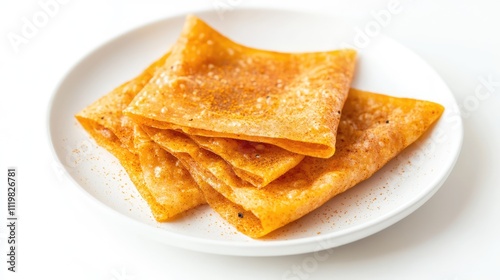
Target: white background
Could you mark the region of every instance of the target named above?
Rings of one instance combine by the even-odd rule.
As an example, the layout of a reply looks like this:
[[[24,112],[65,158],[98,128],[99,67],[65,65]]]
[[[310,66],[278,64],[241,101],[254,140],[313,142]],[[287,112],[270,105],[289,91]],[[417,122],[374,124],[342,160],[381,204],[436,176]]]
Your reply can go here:
[[[2,1],[0,5],[0,115],[0,173],[12,166],[18,167],[18,218],[18,273],[6,271],[6,184],[2,184],[0,207],[1,218],[0,237],[0,279],[230,279],[283,279],[287,272],[300,270],[293,279],[500,279],[500,97],[500,7],[496,1],[475,0],[415,1],[400,1],[403,8],[382,31],[419,55],[436,69],[452,90],[459,104],[463,105],[464,135],[463,149],[453,172],[438,193],[421,208],[402,221],[379,233],[354,243],[337,248],[329,253],[327,258],[311,265],[314,254],[280,257],[232,257],[199,253],[171,247],[133,235],[113,226],[94,212],[54,171],[46,129],[49,99],[64,74],[83,56],[106,41],[135,27],[173,15],[204,9],[224,8],[226,12],[247,7],[283,7],[326,12],[342,11],[359,19],[360,28],[373,17],[372,13],[386,8],[390,0],[364,1],[277,1],[223,0],[171,1],[97,1],[67,0],[32,37],[16,47],[9,39],[12,33],[21,34],[24,21],[43,11],[38,1]],[[493,81],[489,94],[485,94],[483,80]],[[475,90],[483,86],[480,96]]]

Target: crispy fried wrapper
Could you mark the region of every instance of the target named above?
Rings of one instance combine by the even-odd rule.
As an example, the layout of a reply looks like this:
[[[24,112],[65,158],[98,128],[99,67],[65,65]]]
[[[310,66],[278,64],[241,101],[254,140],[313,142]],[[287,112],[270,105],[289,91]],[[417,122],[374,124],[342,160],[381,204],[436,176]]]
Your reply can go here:
[[[293,153],[273,145],[269,144],[227,138],[211,137],[188,135],[179,131],[160,129],[143,126],[143,129],[152,137],[166,141],[174,134],[180,134],[190,138],[201,148],[210,151],[224,159],[231,167],[234,173],[243,180],[258,188],[262,188],[294,167],[304,158],[304,155]]]
[[[195,16],[188,16],[180,37],[174,45],[170,56],[165,64],[135,98],[124,112],[138,123],[156,128],[181,130],[190,135],[229,138],[271,144],[298,154],[326,158],[334,154],[340,114],[349,90],[355,67],[356,51],[348,49],[307,53],[284,53],[254,49],[234,42],[222,35]]]
[[[404,149],[419,138],[442,114],[444,108],[436,103],[411,99],[393,97],[355,90],[351,90],[344,108],[337,137],[337,153],[329,159],[306,157],[294,168],[264,188],[258,189],[245,182],[235,175],[230,165],[220,157],[200,147],[191,139],[184,134],[173,131],[167,136],[163,133],[151,136],[153,140],[168,150],[183,162],[203,191],[208,203],[225,219],[235,226],[239,231],[253,238],[258,238],[299,218],[314,210],[336,195],[343,192],[371,176]]]
[[[187,210],[205,202],[203,195],[196,183],[185,168],[179,163],[177,159],[150,140],[148,136],[133,122],[121,113],[135,96],[154,75],[158,68],[164,64],[170,52],[168,52],[142,72],[139,76],[123,84],[85,108],[75,116],[84,129],[93,137],[97,144],[105,148],[118,159],[139,192],[148,204],[155,219],[159,221],[164,221],[170,219]]]

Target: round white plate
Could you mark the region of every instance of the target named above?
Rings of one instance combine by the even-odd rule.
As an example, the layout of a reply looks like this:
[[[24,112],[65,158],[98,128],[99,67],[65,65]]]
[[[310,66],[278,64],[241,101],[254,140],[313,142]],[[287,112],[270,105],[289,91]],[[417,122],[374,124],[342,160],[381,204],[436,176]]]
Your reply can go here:
[[[220,254],[258,256],[285,255],[309,252],[331,248],[355,241],[375,233],[397,222],[418,208],[436,192],[446,179],[453,167],[460,151],[462,140],[462,122],[453,108],[457,108],[453,95],[439,76],[422,60],[403,46],[380,34],[383,27],[374,20],[360,23],[341,16],[278,10],[241,9],[237,10],[215,10],[194,13],[225,34],[240,43],[259,48],[281,51],[317,51],[349,46],[356,47],[359,52],[359,62],[353,87],[380,93],[435,101],[447,107],[444,115],[427,134],[366,181],[333,199],[317,210],[259,240],[253,240],[239,233],[206,205],[190,211],[173,222],[157,223],[151,215],[148,208],[115,158],[94,143],[72,116],[79,111],[120,84],[139,73],[150,63],[163,54],[178,36],[183,25],[185,15],[170,18],[138,28],[110,41],[87,55],[63,79],[52,100],[49,116],[49,135],[55,156],[71,183],[80,191],[78,195],[86,198],[99,213],[106,213],[105,217],[141,234],[168,244],[189,249]]]

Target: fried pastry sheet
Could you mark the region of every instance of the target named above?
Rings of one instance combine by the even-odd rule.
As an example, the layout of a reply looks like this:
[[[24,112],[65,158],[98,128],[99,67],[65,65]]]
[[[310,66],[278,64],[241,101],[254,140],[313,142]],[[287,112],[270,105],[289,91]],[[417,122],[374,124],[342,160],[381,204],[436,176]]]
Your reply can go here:
[[[301,217],[317,208],[336,195],[343,192],[368,178],[409,145],[419,138],[442,114],[444,108],[437,103],[404,98],[398,98],[355,90],[351,90],[343,111],[337,136],[337,153],[329,159],[305,157],[298,165],[264,188],[259,189],[249,185],[234,174],[230,165],[220,157],[200,147],[191,139],[184,134],[171,131],[165,143],[162,134],[151,136],[153,140],[169,151],[183,162],[203,191],[208,203],[225,219],[235,226],[239,231],[253,238],[258,238]]]
[[[144,126],[143,129],[152,137],[157,140],[168,141],[174,135],[180,134],[193,140],[199,147],[210,151],[224,159],[231,167],[234,173],[243,180],[258,188],[264,187],[300,163],[304,156],[299,154],[293,153],[273,145],[249,141],[225,138],[188,135],[182,132],[165,129],[160,129]]]
[[[122,111],[151,78],[160,66],[164,64],[169,52],[151,65],[137,77],[123,84],[85,108],[75,116],[82,126],[95,140],[97,144],[105,148],[119,160],[142,197],[146,200],[155,219],[159,221],[164,221],[172,218],[182,212],[205,202],[203,195],[196,183],[176,158],[170,155],[149,139],[145,133],[141,131],[139,127],[127,117],[123,115]]]
[[[188,16],[183,30],[178,40],[174,45],[170,56],[165,64],[135,98],[124,112],[138,123],[156,128],[181,130],[190,135],[229,138],[272,144],[292,152],[304,155],[327,158],[334,154],[337,130],[343,106],[348,93],[355,66],[356,52],[349,49],[307,53],[284,53],[255,49],[233,42],[194,16]]]
[[[226,138],[195,136],[189,136],[201,147],[208,150],[221,157],[232,166],[233,170],[237,176],[259,188],[264,187],[297,165],[305,157],[303,155],[291,152],[270,144]]]

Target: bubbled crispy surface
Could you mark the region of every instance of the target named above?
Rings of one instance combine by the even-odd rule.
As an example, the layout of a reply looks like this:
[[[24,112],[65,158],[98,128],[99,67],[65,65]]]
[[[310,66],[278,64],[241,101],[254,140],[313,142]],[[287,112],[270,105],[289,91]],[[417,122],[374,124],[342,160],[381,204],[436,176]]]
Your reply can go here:
[[[189,135],[190,138],[196,142],[199,146],[212,152],[221,157],[231,165],[233,170],[237,176],[259,188],[267,186],[268,184],[294,167],[304,158],[304,155],[291,152],[271,144],[226,138],[197,136]]]
[[[164,214],[168,219],[206,202],[201,191],[189,172],[179,160],[150,139],[148,135],[137,125],[135,131],[136,152],[139,158],[143,178],[149,191],[156,202],[164,207]]]
[[[183,33],[172,49],[135,79],[124,84],[78,113],[76,118],[95,140],[118,158],[158,221],[170,219],[182,212],[206,201],[225,219],[247,236],[258,238],[301,217],[319,207],[331,198],[368,178],[419,137],[441,116],[444,107],[431,102],[392,97],[353,89],[348,90],[354,69],[355,52],[348,50],[318,53],[287,54],[253,49],[232,42],[195,17],[188,17]]]
[[[151,79],[159,68],[164,64],[170,54],[170,50],[167,53],[149,66],[141,73],[133,79],[124,83],[80,111],[74,116],[81,122],[92,122],[96,125],[104,127],[118,138],[124,147],[132,151],[134,150],[133,137],[133,130],[134,124],[127,116],[123,115],[123,111],[130,103],[133,99]]]
[[[341,110],[346,98],[353,74],[356,54],[354,50],[339,50],[327,52],[305,53],[282,53],[253,49],[233,42],[216,31],[195,16],[187,17],[185,28],[172,50],[172,54],[164,65],[138,95],[124,112],[140,123],[159,128],[169,128],[180,129],[190,134],[207,136],[233,138],[273,144],[293,152],[318,157],[329,157],[335,152],[335,137],[340,116],[337,112]]]
[[[188,169],[206,184],[202,187],[208,202],[223,217],[244,233],[255,238],[261,237],[272,231],[297,219],[319,207],[331,198],[368,178],[409,145],[419,138],[442,114],[444,107],[435,103],[411,99],[397,98],[355,90],[351,90],[343,110],[338,133],[337,153],[329,159],[306,157],[298,165],[264,188],[260,189],[251,186],[236,176],[229,165],[220,157],[208,151],[199,148],[189,137],[174,131],[164,138],[151,137],[158,143],[188,164]]]
[[[160,58],[135,78],[123,84],[85,108],[75,116],[82,126],[94,139],[98,144],[106,149],[118,159],[139,192],[148,204],[155,219],[159,221],[168,220],[189,209],[205,202],[203,195],[187,171],[179,164],[177,159],[166,152],[148,138],[146,134],[137,129],[137,125],[121,113],[122,111],[149,80],[160,66],[164,64],[169,52]]]

